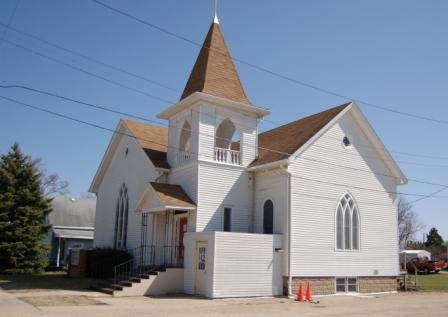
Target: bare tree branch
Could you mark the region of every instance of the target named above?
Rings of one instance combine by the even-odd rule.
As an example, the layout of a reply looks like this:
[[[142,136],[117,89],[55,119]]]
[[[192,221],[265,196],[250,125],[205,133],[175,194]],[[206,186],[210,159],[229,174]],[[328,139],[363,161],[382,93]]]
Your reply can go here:
[[[41,181],[43,193],[47,198],[56,194],[65,195],[69,193],[69,184],[66,180],[61,180],[58,173],[48,174],[47,170],[43,164],[41,163],[41,159],[34,159],[34,163],[36,167],[39,171],[41,176]]]
[[[421,230],[424,229],[424,225],[422,224],[413,210],[413,205],[407,201],[402,197],[400,197],[398,203],[398,221],[399,243],[400,249],[405,249],[407,245],[410,241],[414,239],[415,234]]]

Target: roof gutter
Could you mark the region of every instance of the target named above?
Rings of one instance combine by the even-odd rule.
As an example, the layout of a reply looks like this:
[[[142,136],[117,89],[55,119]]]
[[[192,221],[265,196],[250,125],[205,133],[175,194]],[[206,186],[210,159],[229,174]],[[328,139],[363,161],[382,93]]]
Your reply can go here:
[[[287,159],[285,159],[277,161],[264,164],[251,167],[248,167],[247,170],[249,172],[260,170],[267,170],[275,168],[281,168],[282,165],[289,165],[289,158]]]

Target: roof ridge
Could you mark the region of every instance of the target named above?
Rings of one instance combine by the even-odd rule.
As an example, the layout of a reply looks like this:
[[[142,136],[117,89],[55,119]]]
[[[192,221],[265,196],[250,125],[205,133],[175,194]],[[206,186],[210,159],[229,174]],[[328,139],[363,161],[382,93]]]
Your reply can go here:
[[[297,123],[300,121],[311,118],[315,116],[322,115],[328,112],[330,112],[336,110],[337,108],[341,108],[341,110],[350,105],[353,102],[349,102],[333,107],[304,117],[297,119],[293,121],[288,122],[273,128],[269,130],[264,131],[259,133],[259,135],[270,132],[270,131],[274,131],[283,127]]]

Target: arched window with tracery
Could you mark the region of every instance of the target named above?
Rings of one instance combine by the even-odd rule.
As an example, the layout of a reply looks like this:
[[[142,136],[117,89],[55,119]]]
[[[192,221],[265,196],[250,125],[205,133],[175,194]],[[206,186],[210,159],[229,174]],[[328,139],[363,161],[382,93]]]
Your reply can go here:
[[[359,226],[359,211],[356,203],[354,199],[350,194],[346,193],[340,200],[337,207],[336,216],[336,248],[340,250],[359,250],[359,239],[360,233]]]
[[[126,248],[127,227],[128,217],[129,202],[128,197],[128,193],[127,188],[125,184],[123,184],[120,190],[116,205],[115,225],[114,234],[114,247],[120,249]]]

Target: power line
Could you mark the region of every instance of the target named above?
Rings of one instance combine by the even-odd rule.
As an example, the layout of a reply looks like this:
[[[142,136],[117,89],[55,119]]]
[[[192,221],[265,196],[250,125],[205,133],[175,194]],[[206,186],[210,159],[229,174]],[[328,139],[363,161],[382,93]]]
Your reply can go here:
[[[111,132],[115,134],[120,134],[128,136],[134,139],[149,142],[163,147],[176,149],[181,151],[181,149],[176,147],[165,144],[159,143],[152,140],[141,138],[136,137],[131,134],[125,133],[83,120],[79,119],[46,109],[33,105],[26,103],[7,97],[0,95],[0,98],[29,108],[62,118],[78,123],[86,125],[103,130]],[[374,189],[348,185],[326,181],[316,180],[315,179],[291,175],[291,177],[297,178],[302,180],[306,180],[320,183],[343,187],[346,188],[351,188],[373,192],[391,194],[398,195],[411,196],[433,198],[448,198],[448,196],[433,196],[423,194],[405,193],[386,191],[378,190]],[[196,154],[198,153],[190,152],[192,154]],[[207,156],[213,159],[215,157]]]
[[[366,106],[380,110],[390,112],[396,114],[413,118],[441,124],[448,124],[448,120],[442,120],[435,118],[424,116],[402,111],[368,102],[358,98],[353,98],[344,94],[320,87],[279,73],[268,68],[251,63],[239,58],[231,57],[235,61],[250,67],[259,71],[267,73],[271,75],[301,86],[323,93],[347,100],[351,101],[355,101]],[[90,0],[93,2],[101,6],[140,23],[151,28],[196,46],[203,47],[202,44],[189,39],[176,33],[142,19],[97,0]],[[204,46],[204,48],[223,54],[220,50]]]
[[[443,187],[445,188],[442,188],[438,190],[437,190],[430,194],[425,197],[422,197],[417,199],[410,202],[410,204],[414,204],[423,200],[426,199],[433,197],[437,194],[447,189],[448,187]]]
[[[31,53],[36,54],[51,61],[58,63],[97,78],[104,80],[108,82],[144,95],[162,102],[175,103],[155,95],[147,93],[129,86],[120,83],[110,79],[85,70],[41,53],[11,41],[4,40],[9,44],[27,51]],[[126,73],[133,74],[126,70],[107,64],[72,50],[60,46],[40,38],[34,35],[20,31],[17,29],[12,27],[8,27],[3,23],[0,22],[0,24],[19,33],[23,33],[27,36],[37,39],[47,44],[74,54],[95,62]],[[410,156],[441,159],[448,159],[448,157],[439,157],[417,154],[395,151],[391,150],[391,152]],[[396,160],[400,163],[428,167],[441,167],[443,168],[448,167],[448,165],[439,165],[416,163]],[[130,114],[127,115],[150,122],[150,120]],[[272,123],[277,125],[281,124],[270,120],[264,119],[263,121]],[[147,79],[149,81],[155,83],[162,87],[166,86],[155,81]],[[166,87],[172,90],[177,91],[169,87]],[[322,136],[326,138],[330,136]],[[139,75],[132,74],[138,77]]]
[[[171,101],[143,91],[126,85],[121,83],[114,80],[109,79],[105,77],[86,70],[77,66],[72,65],[68,63],[58,59],[39,52],[9,40],[5,39],[4,38],[4,42],[10,45],[21,49],[56,63],[63,65],[72,69],[88,75],[95,78],[100,79],[104,81],[112,84],[129,90],[146,96],[159,101],[166,103],[175,103]]]
[[[87,106],[92,108],[109,112],[130,117],[136,119],[160,125],[166,126],[165,123],[154,120],[149,119],[144,117],[132,114],[128,112],[124,112],[87,102],[76,99],[71,98],[58,94],[53,93],[30,87],[21,85],[0,85],[0,88],[6,89],[15,88],[26,90],[53,97],[61,99],[67,101]]]
[[[44,39],[38,36],[10,26],[0,21],[0,25],[4,27],[6,32],[7,28],[8,29],[13,31],[19,34],[21,34],[45,44],[58,49],[72,54],[83,58],[94,63],[104,66],[109,68],[145,81],[151,84],[179,93],[180,91],[164,84],[154,80],[127,70],[126,69],[109,64],[102,61],[86,55],[77,51],[67,48],[55,43]]]
[[[169,128],[167,124],[163,122],[150,119],[141,116],[137,116],[131,113],[119,111],[106,107],[71,98],[61,95],[22,85],[0,85],[0,88],[6,89],[17,88],[26,90],[49,96],[71,102],[76,103],[96,109],[113,113],[130,117]],[[315,162],[332,166],[341,167],[345,169],[367,173],[375,175],[389,177],[395,179],[397,178],[391,174],[380,173],[348,166],[337,164],[303,156],[300,156],[299,159]],[[273,152],[284,155],[289,157],[293,154],[285,152],[276,151],[269,148],[257,146],[246,143],[241,144],[246,145],[259,149]],[[418,183],[436,186],[448,187],[448,185],[440,184],[412,178],[408,178],[408,180]],[[231,141],[231,140],[202,132],[198,134],[223,140],[226,141]],[[170,127],[181,131],[194,132],[190,129],[186,129],[182,127]],[[338,151],[328,147],[319,146],[321,145],[313,144],[315,146],[334,151]],[[344,151],[340,151],[348,154],[358,156],[357,154]],[[380,160],[382,159],[375,157],[371,157]]]
[[[9,18],[7,24],[1,23],[0,21],[0,23],[6,27],[0,39],[0,47],[2,46],[4,38],[6,37],[8,28],[12,22],[14,18],[18,7],[20,2],[20,0],[17,0],[14,8],[12,13]]]
[[[414,157],[426,158],[440,160],[448,160],[448,157],[444,156],[430,155],[412,153],[408,152],[400,151],[394,149],[390,149],[389,146],[387,149],[389,152],[407,156]],[[274,128],[288,124],[289,123],[281,123],[271,120],[264,118],[263,118],[262,122],[266,122],[271,124],[274,125]],[[372,147],[376,149],[378,149],[377,148],[371,145],[357,143],[356,145],[359,146],[371,149]],[[341,141],[338,138],[327,135],[322,135],[323,138],[334,139],[332,140]]]
[[[101,110],[103,110],[117,114],[124,115],[147,122],[149,122],[167,127],[165,123],[140,116],[135,115],[128,112],[124,112],[82,101],[67,97],[57,94],[22,85],[5,85],[7,86],[0,85],[0,88],[15,88],[27,90],[50,96],[62,99],[68,101],[73,102]],[[419,166],[430,167],[437,167],[439,168],[448,167],[448,165],[442,165],[426,164],[410,162],[398,160],[396,162],[407,164]],[[322,148],[334,152],[338,152],[354,156],[358,156],[357,154],[328,147],[323,146],[318,144],[314,144],[315,147]],[[283,155],[287,156],[289,157],[295,153],[289,153],[276,150],[260,146],[258,146],[258,149],[264,150]],[[365,157],[370,158],[381,161],[386,161],[395,162],[395,161],[384,158],[378,158],[380,157],[364,154],[362,155]],[[206,115],[212,117],[211,115],[204,113],[200,114]],[[200,113],[196,110],[191,110],[194,112]],[[230,140],[225,139],[226,142]],[[182,129],[181,127],[176,129]]]

